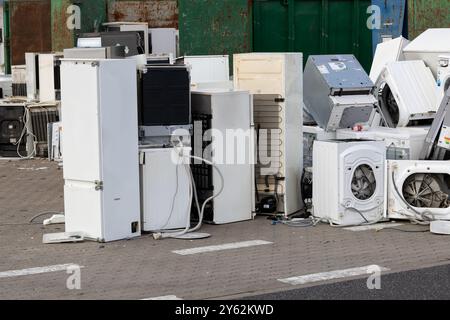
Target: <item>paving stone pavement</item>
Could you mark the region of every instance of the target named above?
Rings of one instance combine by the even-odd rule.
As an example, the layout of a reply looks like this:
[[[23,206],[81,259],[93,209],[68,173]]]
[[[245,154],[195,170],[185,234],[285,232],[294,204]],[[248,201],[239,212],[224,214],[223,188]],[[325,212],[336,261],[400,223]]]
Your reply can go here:
[[[376,264],[397,272],[450,263],[450,238],[427,233],[405,233],[392,230],[355,232],[322,225],[309,228],[296,228],[283,225],[272,225],[267,219],[260,217],[253,221],[219,226],[206,225],[202,230],[212,235],[210,239],[187,241],[170,239],[157,241],[147,234],[137,239],[103,244],[88,242],[73,244],[43,245],[42,240],[43,233],[64,232],[64,225],[44,227],[40,224],[29,224],[30,218],[43,211],[63,211],[63,189],[62,170],[54,163],[42,160],[14,161],[0,160],[0,274],[6,271],[73,263],[81,266],[81,290],[68,290],[66,284],[69,274],[63,271],[13,277],[0,277],[0,299],[141,299],[153,297],[172,295],[185,299],[212,299],[235,298],[263,293],[312,286],[308,285],[294,287],[283,283],[277,279]],[[250,240],[266,240],[273,244],[183,256],[175,254],[174,250]],[[412,229],[420,228],[416,226],[403,226]]]

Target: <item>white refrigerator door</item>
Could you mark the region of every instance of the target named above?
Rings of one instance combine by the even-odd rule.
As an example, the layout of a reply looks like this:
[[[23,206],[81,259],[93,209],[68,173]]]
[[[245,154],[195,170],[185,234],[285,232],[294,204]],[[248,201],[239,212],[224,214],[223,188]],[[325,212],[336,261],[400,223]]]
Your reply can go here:
[[[138,131],[136,64],[135,60],[128,59],[116,60],[109,59],[100,61],[99,74],[99,88],[100,92],[99,101],[100,109],[101,165],[103,180],[103,224],[105,241],[111,241],[140,236],[140,207],[139,166]]]
[[[64,175],[65,183],[64,192],[66,232],[84,232],[87,236],[97,239],[103,238],[102,215],[102,192],[95,190],[95,181],[102,181],[100,163],[101,159],[100,148],[99,116],[98,101],[98,67],[93,67],[90,62],[85,63],[63,62],[61,67],[62,105],[61,109],[64,138],[63,144],[64,150]]]
[[[250,133],[251,117],[251,109],[248,92],[231,92],[226,94],[218,94],[212,96],[212,127],[222,133],[223,137],[224,146],[220,146],[221,138],[213,139],[215,161],[225,180],[223,192],[214,200],[214,223],[219,224],[223,224],[248,220],[252,219],[252,209],[253,187],[254,183],[252,171],[252,142],[249,134],[246,138],[246,147],[243,151],[239,144],[232,148],[229,147],[241,139],[227,140],[226,134],[229,129],[239,130],[243,133]],[[221,181],[219,174],[214,170],[213,177],[216,193],[220,187]],[[238,154],[245,151],[244,155]],[[231,156],[234,149],[234,157]],[[217,157],[222,153],[219,160]]]

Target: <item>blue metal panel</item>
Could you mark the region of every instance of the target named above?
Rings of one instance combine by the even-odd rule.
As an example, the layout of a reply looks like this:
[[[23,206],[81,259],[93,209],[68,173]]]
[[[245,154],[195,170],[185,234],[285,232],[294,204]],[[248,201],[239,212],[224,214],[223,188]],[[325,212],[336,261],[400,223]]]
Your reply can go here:
[[[403,35],[404,21],[406,13],[406,0],[372,0],[372,5],[380,7],[381,21],[380,28],[373,29],[373,49],[375,53],[375,51],[377,44],[381,43],[384,36],[395,38]]]

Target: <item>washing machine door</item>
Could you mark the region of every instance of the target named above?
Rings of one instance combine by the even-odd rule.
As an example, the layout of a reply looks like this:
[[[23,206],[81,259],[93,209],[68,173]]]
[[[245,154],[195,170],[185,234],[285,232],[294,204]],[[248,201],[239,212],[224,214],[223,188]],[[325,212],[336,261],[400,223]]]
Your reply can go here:
[[[341,156],[340,162],[341,182],[339,197],[340,204],[350,210],[366,213],[365,217],[369,220],[379,219],[383,214],[385,177],[384,173],[386,152],[385,147],[383,142],[372,142],[369,144],[364,144],[356,145],[346,150]]]

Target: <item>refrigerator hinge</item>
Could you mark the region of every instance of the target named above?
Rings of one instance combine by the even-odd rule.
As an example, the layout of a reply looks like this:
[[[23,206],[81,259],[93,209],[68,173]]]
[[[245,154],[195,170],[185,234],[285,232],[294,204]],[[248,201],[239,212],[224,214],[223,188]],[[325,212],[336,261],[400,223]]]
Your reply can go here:
[[[102,191],[103,189],[103,181],[96,181],[94,182],[95,184],[95,190],[98,191]]]

